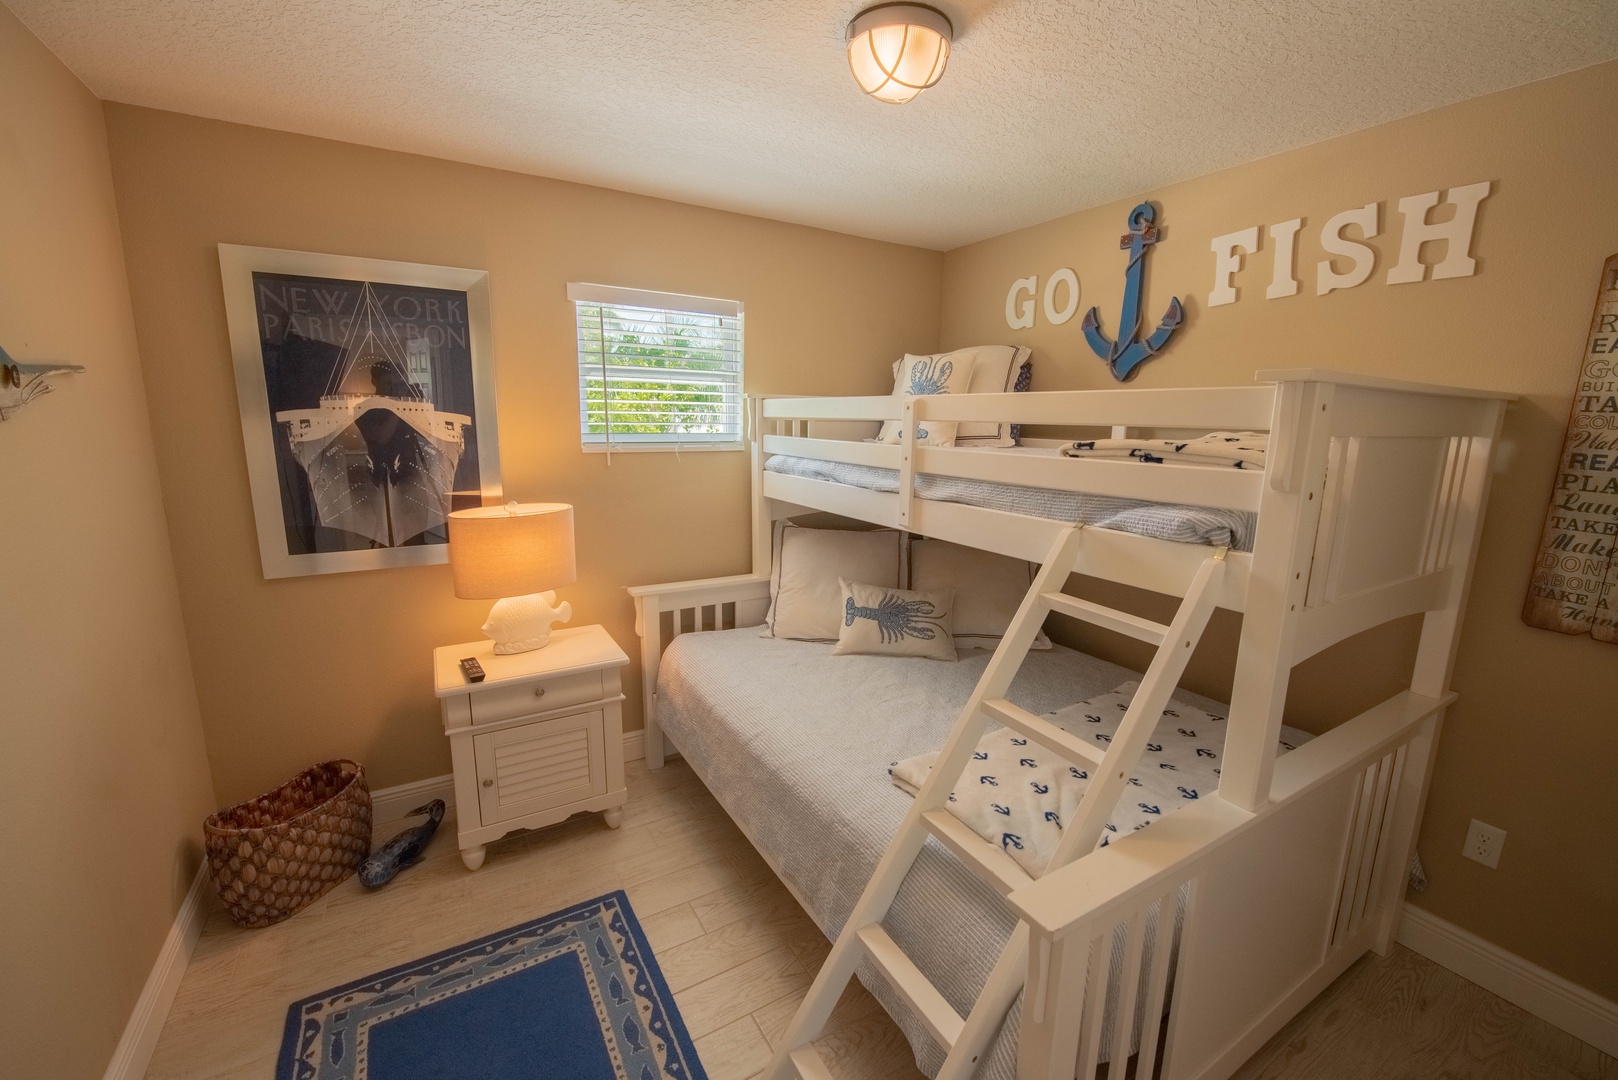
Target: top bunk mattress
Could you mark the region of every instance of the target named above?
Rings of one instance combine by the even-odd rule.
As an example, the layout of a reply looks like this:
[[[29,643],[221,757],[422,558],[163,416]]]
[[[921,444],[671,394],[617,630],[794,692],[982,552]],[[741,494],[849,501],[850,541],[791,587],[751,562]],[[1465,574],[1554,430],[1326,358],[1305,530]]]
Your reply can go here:
[[[973,479],[917,473],[914,486],[917,498],[958,503],[1068,523],[1098,526],[1171,541],[1228,547],[1240,551],[1252,551],[1257,515],[1248,511],[1154,502]],[[778,454],[766,459],[766,471],[831,482],[875,491],[897,493],[898,470]],[[1018,455],[1061,456],[1057,448],[1013,447],[978,451]]]
[[[658,722],[708,787],[800,898],[828,938],[838,933],[913,800],[891,783],[887,769],[897,761],[940,748],[992,654],[985,650],[962,650],[958,662],[862,655],[834,656],[831,644],[759,637],[758,627],[679,635],[659,664]],[[929,841],[884,923],[889,932],[964,1016],[1015,922],[998,895],[933,840]],[[1029,653],[1008,696],[1026,709],[1042,715],[1109,692],[1139,677],[1136,672],[1059,646]],[[1148,778],[1154,764],[1143,758],[1138,774],[1173,797],[1128,792],[1169,812],[1185,802],[1178,788],[1208,792],[1217,786],[1218,750],[1198,778],[1178,769]],[[861,978],[904,1029],[929,1075],[943,1060],[921,1024],[878,978]],[[1015,1011],[981,1065],[978,1076],[1009,1080],[1015,1074]],[[1223,718],[1225,707],[1209,699],[1177,691],[1176,698]],[[1139,818],[1133,804],[1114,813],[1120,832],[1132,831]],[[1301,744],[1309,735],[1283,727],[1283,746]]]

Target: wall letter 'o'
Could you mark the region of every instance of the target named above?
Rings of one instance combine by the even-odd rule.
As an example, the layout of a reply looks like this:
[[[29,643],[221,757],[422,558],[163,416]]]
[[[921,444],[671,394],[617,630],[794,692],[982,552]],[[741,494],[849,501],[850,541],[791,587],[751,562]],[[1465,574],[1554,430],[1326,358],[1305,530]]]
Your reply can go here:
[[[1072,318],[1078,308],[1080,293],[1078,280],[1074,271],[1068,268],[1061,268],[1052,273],[1046,284],[1043,295],[1044,314],[1048,322],[1057,325],[1064,324]],[[1053,303],[1057,285],[1066,283],[1069,293],[1065,307],[1058,310]]]

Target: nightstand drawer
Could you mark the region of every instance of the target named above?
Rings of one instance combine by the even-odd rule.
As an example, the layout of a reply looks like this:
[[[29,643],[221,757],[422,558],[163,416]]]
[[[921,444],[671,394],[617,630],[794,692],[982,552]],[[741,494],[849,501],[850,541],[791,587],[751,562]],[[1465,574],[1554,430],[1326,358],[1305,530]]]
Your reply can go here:
[[[486,826],[558,805],[584,800],[606,791],[606,758],[603,734],[603,711],[595,710],[532,725],[510,728],[472,737],[482,824]]]
[[[600,672],[588,672],[508,687],[474,692],[470,695],[473,725],[507,719],[601,699],[603,683]]]

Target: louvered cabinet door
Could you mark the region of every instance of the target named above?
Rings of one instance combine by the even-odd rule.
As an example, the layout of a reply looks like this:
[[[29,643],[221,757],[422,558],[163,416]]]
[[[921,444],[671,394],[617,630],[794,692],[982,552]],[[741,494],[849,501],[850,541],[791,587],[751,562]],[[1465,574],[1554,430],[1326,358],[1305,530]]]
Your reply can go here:
[[[603,712],[596,710],[473,737],[481,820],[485,826],[535,813],[554,806],[583,800],[607,791]]]

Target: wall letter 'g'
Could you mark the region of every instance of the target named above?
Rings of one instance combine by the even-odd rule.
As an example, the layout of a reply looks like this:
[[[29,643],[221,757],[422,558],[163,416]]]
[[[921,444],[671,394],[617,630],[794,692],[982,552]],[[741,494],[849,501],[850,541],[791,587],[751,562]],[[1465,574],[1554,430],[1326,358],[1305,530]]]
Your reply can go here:
[[[1014,281],[1006,297],[1005,315],[1008,326],[1013,329],[1030,328],[1034,325],[1035,319],[1036,294],[1038,282],[1036,275]],[[1027,293],[1027,297],[1018,301],[1022,293]]]

